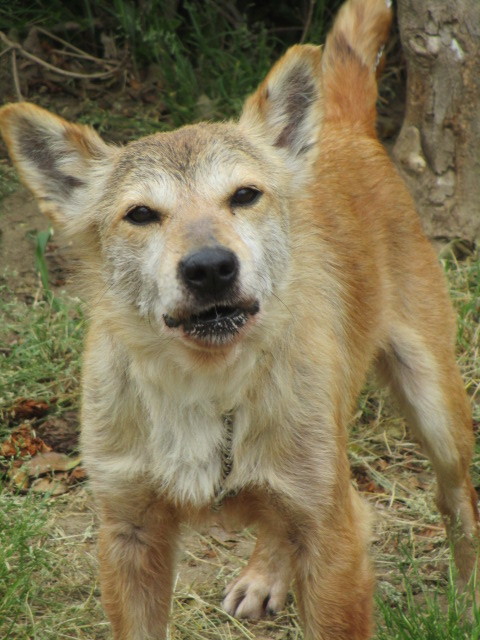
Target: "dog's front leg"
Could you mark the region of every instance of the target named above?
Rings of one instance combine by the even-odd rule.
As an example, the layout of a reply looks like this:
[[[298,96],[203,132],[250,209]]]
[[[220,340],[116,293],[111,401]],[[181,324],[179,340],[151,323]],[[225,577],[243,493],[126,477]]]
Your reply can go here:
[[[374,581],[367,549],[369,535],[368,516],[353,488],[344,486],[338,495],[335,506],[325,518],[316,520],[307,515],[302,523],[297,522],[295,563],[295,580],[297,600],[304,626],[305,640],[368,640],[372,633],[372,613]]]
[[[165,640],[172,592],[176,542],[178,535],[178,523],[172,510],[157,500],[150,500],[132,496],[116,495],[100,502],[101,523],[99,537],[100,578],[103,604],[112,625],[114,640]]]

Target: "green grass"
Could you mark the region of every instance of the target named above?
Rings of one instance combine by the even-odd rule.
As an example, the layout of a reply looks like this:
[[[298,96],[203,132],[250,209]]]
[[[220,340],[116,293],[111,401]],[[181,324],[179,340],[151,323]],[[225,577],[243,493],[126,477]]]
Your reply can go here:
[[[7,432],[9,410],[17,398],[22,397],[48,401],[55,398],[57,412],[78,405],[79,368],[80,354],[83,335],[83,317],[78,301],[64,298],[61,302],[57,300],[56,307],[44,300],[32,305],[18,299],[3,286],[0,290],[0,314],[2,318],[0,325],[0,343],[2,347],[0,354],[0,436]]]
[[[460,591],[457,585],[454,568],[451,563],[446,584],[440,588],[435,584],[428,584],[422,574],[417,562],[411,555],[411,549],[403,549],[406,561],[402,567],[403,577],[401,594],[390,589],[386,589],[377,600],[380,617],[380,628],[375,636],[376,640],[478,640],[480,636],[480,613],[474,598],[475,589],[473,584],[468,586],[465,591]]]
[[[27,497],[14,495],[4,490],[0,492],[0,638],[14,638],[19,637],[12,629],[24,628],[26,638],[30,624],[31,606],[43,606],[43,587],[45,576],[49,574],[52,564],[51,556],[43,545],[45,538],[45,525],[47,518],[47,507],[45,499],[39,499],[34,496]]]
[[[91,513],[89,517],[89,527],[80,527],[73,531],[68,523],[79,517],[78,496],[64,496],[54,499],[32,495],[21,496],[2,490],[0,494],[0,637],[10,640],[56,640],[65,639],[100,640],[109,637],[108,626],[101,611],[94,558],[92,552],[94,547],[91,536]]]
[[[453,258],[443,261],[451,287],[451,294],[457,313],[457,347],[459,362],[465,381],[467,389],[474,400],[474,418],[480,422],[480,256],[478,252],[462,263]]]

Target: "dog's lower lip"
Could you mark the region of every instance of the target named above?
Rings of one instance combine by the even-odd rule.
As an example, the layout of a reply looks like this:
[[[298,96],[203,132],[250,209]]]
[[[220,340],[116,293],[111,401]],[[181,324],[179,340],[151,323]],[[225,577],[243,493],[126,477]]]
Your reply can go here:
[[[185,318],[176,318],[167,314],[163,316],[166,326],[170,328],[179,328],[181,325],[187,335],[201,339],[225,339],[237,333],[247,322],[249,317],[258,313],[260,307],[258,301],[256,301],[249,306],[241,307],[222,305],[215,305],[197,314],[193,314]]]

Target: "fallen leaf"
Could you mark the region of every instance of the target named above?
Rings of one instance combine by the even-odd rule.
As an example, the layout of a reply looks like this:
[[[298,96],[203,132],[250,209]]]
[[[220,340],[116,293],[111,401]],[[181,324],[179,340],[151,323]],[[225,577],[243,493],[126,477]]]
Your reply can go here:
[[[82,482],[86,480],[88,476],[87,477],[87,472],[85,468],[79,466],[74,469],[73,469],[69,475],[69,482],[70,484],[74,484]]]
[[[57,496],[69,492],[68,478],[66,473],[63,473],[35,479],[31,485],[31,490],[36,493],[49,493],[50,495]]]
[[[386,460],[382,458],[380,458],[376,461],[375,466],[379,471],[385,471],[389,466],[389,462]]]
[[[44,453],[52,450],[42,439],[37,437],[29,424],[23,424],[13,430],[8,438],[0,444],[0,456],[11,458],[18,458],[31,457],[39,453]]]
[[[13,407],[11,407],[9,412],[11,417],[16,420],[23,420],[41,417],[49,412],[50,405],[44,401],[32,399],[20,398]]]
[[[372,493],[383,493],[384,491],[381,487],[372,480],[364,484],[358,484],[358,489],[363,492]]]
[[[10,480],[10,485],[16,489],[20,491],[24,491],[28,489],[29,483],[28,473],[26,471],[23,467],[18,468],[12,467],[8,473],[8,476]]]
[[[442,538],[444,534],[444,530],[442,527],[434,526],[426,526],[421,529],[418,534],[419,536],[431,538],[431,537],[435,537],[442,536]]]
[[[49,451],[49,452],[37,454],[24,464],[29,477],[34,477],[54,471],[55,472],[63,471],[62,472],[70,471],[79,465],[81,458],[79,457],[71,458],[65,454]]]

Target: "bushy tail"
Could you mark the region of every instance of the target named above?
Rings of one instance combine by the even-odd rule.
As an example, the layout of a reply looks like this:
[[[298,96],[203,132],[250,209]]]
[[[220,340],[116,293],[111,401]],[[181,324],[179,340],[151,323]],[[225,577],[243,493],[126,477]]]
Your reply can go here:
[[[391,20],[390,0],[347,0],[338,13],[332,29],[327,38],[323,56],[324,114],[325,120],[339,125],[360,128],[366,133],[375,135],[377,87],[376,74],[382,54],[383,48],[388,36]]]

